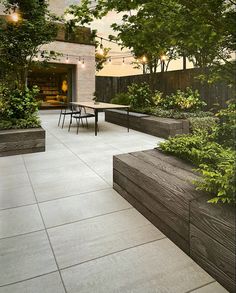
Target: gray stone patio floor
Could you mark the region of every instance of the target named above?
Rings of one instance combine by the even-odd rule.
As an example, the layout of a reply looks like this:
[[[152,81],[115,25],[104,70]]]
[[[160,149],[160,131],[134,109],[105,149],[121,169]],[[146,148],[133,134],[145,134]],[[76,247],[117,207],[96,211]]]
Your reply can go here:
[[[154,148],[161,139],[131,130],[128,134],[126,129],[109,123],[104,122],[103,112],[99,116],[99,134],[95,138],[92,120],[88,129],[81,128],[78,135],[74,126],[69,134],[67,130],[68,120],[64,129],[57,127],[58,111],[43,111],[41,115],[43,126],[47,131],[46,152],[0,158],[0,293],[98,293],[127,293],[165,293],[170,292],[221,293],[228,292],[148,221],[117,193],[112,188],[112,155],[134,151]]]

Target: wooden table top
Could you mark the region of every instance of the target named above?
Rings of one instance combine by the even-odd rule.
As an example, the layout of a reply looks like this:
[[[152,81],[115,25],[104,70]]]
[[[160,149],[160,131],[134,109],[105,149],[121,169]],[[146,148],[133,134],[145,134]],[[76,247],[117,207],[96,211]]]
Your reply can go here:
[[[127,109],[131,107],[128,105],[123,105],[107,103],[100,102],[96,104],[92,101],[87,101],[89,102],[71,102],[71,104],[84,107],[95,109],[120,109],[125,108]]]

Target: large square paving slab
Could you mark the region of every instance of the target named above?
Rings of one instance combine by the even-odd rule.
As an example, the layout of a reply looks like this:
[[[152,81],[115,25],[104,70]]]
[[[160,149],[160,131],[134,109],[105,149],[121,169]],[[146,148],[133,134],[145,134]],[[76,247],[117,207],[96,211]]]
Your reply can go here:
[[[30,234],[9,238],[0,240],[0,286],[34,277],[51,272],[58,270],[50,247],[48,239],[45,232],[41,231]]]
[[[52,201],[45,202],[40,204],[40,208],[46,226],[51,227],[73,222],[90,218],[105,214],[114,212],[120,210],[131,208],[131,205],[125,200],[116,192],[112,189],[103,190],[69,197]]]
[[[27,233],[44,229],[44,227],[42,219],[39,212],[38,207],[37,205],[31,205],[27,206],[4,210],[0,211],[0,239],[8,237]]]
[[[65,292],[60,276],[58,272],[56,272],[50,274],[35,278],[25,281],[14,284],[8,286],[0,287],[0,293],[65,293]]]
[[[87,261],[128,248],[165,237],[163,234],[152,225],[139,213],[133,209],[122,211],[94,218],[59,227],[53,228],[48,230],[49,235],[56,258],[60,268],[64,268],[69,266]]]
[[[117,253],[89,262],[63,270],[62,274],[68,293],[88,293],[93,292],[100,293],[109,292],[124,293],[133,292],[142,293],[146,292],[151,293],[163,292],[174,293],[179,293],[188,292],[193,289],[201,286],[214,280],[197,265],[168,239],[163,239],[158,241],[130,249]]]

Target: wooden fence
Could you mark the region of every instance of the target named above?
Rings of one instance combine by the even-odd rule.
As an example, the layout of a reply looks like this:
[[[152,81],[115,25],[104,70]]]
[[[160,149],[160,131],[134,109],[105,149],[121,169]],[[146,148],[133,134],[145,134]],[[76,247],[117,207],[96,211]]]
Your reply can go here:
[[[164,93],[164,95],[168,95],[174,92],[179,89],[184,90],[188,87],[198,90],[202,98],[206,101],[208,105],[208,109],[210,109],[216,104],[225,107],[226,101],[232,98],[234,94],[234,90],[226,85],[225,83],[221,82],[213,84],[202,83],[197,77],[199,76],[200,72],[198,69],[189,69],[185,70],[172,71],[161,73],[157,73],[154,75],[147,74],[141,75],[137,75],[120,77],[96,76],[96,91],[100,101],[109,102],[116,94],[128,91],[126,87],[134,83],[148,82],[153,90],[158,90]]]

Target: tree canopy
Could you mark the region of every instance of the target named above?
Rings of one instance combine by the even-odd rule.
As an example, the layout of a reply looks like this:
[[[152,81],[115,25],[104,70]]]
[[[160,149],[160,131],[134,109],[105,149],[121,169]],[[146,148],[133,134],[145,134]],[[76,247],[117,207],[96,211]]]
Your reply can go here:
[[[5,12],[7,15],[0,20],[0,51],[1,55],[0,62],[0,67],[4,71],[6,79],[13,81],[14,85],[20,88],[25,88],[28,72],[30,67],[39,53],[45,57],[45,60],[55,57],[55,52],[39,52],[42,45],[49,43],[55,39],[57,32],[57,26],[53,21],[57,18],[49,13],[47,2],[36,0],[2,0],[0,1],[5,7]],[[17,19],[12,19],[13,13],[17,14]]]
[[[235,42],[235,34],[236,18],[235,5],[234,1],[228,0],[136,0],[129,1],[123,0],[98,0],[96,6],[91,9],[91,0],[82,1],[82,6],[73,5],[70,9],[70,13],[74,14],[78,21],[82,23],[91,22],[93,18],[101,18],[112,10],[123,13],[123,22],[120,24],[113,23],[112,28],[118,34],[110,38],[117,40],[122,46],[130,48],[137,59],[145,55],[147,59],[147,65],[151,73],[155,72],[158,66],[163,63],[162,56],[167,56],[168,62],[180,56],[186,57],[193,62],[194,66],[203,68],[228,61],[236,47]]]

